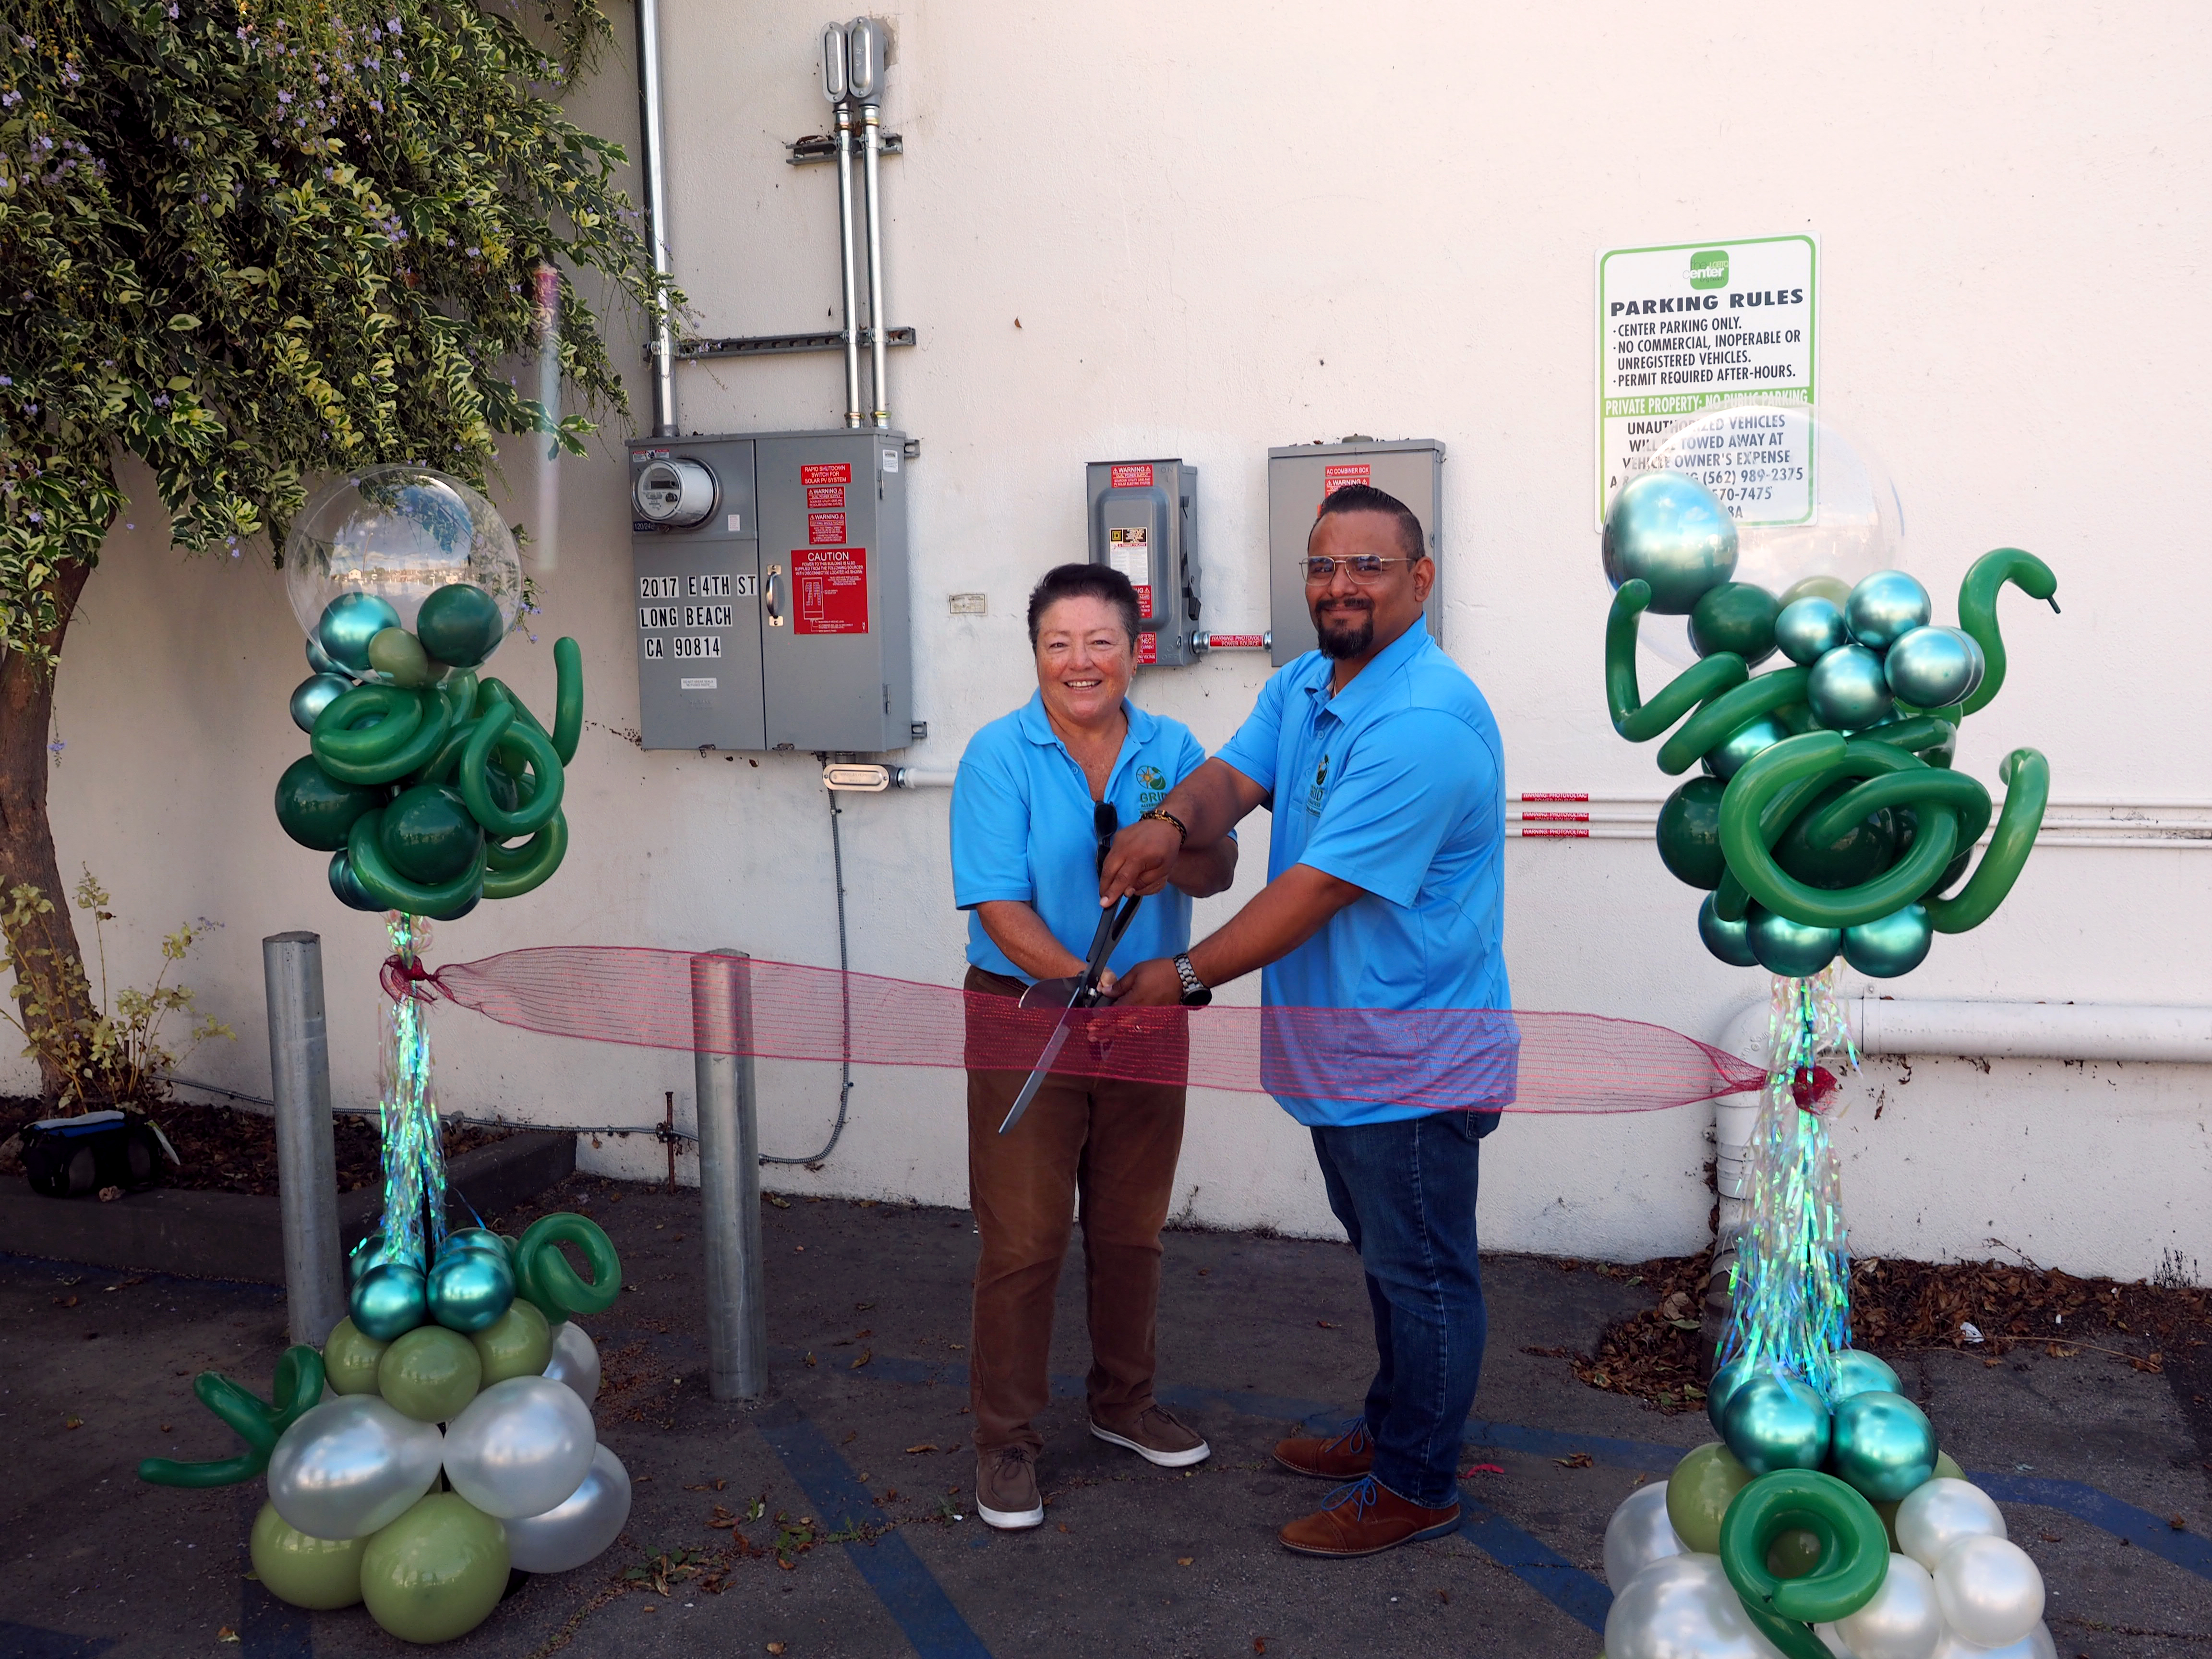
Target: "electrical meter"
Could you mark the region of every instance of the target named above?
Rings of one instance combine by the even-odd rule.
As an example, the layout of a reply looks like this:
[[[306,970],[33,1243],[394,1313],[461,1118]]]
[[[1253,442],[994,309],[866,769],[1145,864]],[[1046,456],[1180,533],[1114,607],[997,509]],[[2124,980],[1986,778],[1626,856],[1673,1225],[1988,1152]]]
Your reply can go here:
[[[633,549],[642,738],[645,748],[888,751],[911,742],[911,657],[903,434],[878,428],[632,441]]]
[[[1198,470],[1176,459],[1090,463],[1087,469],[1087,514],[1090,563],[1108,565],[1127,575],[1136,590],[1140,616],[1137,660],[1144,665],[1184,665],[1195,659],[1193,635],[1200,612],[1195,532]]]
[[[1392,495],[1410,508],[1421,526],[1429,556],[1437,563],[1439,577],[1429,593],[1424,617],[1431,636],[1441,636],[1441,472],[1445,445],[1434,440],[1377,441],[1349,437],[1340,442],[1271,448],[1268,453],[1268,533],[1272,663],[1278,666],[1318,647],[1300,564],[1320,507],[1328,495],[1350,484],[1367,485]]]

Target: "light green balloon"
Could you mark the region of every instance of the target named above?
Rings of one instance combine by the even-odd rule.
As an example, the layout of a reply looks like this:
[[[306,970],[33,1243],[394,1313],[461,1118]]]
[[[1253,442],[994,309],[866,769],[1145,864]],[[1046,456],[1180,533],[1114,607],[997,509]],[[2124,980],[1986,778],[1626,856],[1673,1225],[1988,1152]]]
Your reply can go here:
[[[323,1352],[326,1379],[334,1394],[344,1395],[375,1393],[379,1389],[379,1364],[389,1344],[366,1336],[349,1317],[341,1320],[326,1340]]]
[[[551,1342],[550,1328],[543,1312],[532,1304],[518,1297],[498,1322],[471,1337],[482,1362],[482,1385],[485,1387],[518,1376],[542,1375],[550,1358]]]
[[[1965,1480],[1969,1479],[1960,1466],[1948,1454],[1938,1450],[1931,1479],[1946,1478]]]
[[[1705,1554],[1717,1554],[1721,1524],[1730,1500],[1754,1479],[1752,1474],[1723,1443],[1717,1442],[1694,1449],[1683,1456],[1668,1478],[1666,1503],[1669,1520],[1686,1550]]]
[[[250,1557],[255,1574],[264,1587],[278,1599],[295,1606],[315,1610],[331,1610],[351,1606],[362,1600],[362,1565],[368,1540],[326,1540],[301,1532],[283,1520],[271,1503],[264,1502],[251,1530]]]
[[[483,1363],[470,1338],[440,1326],[425,1325],[404,1334],[387,1346],[378,1366],[378,1388],[386,1401],[404,1414],[424,1422],[447,1422],[457,1416],[478,1392],[483,1376]]]
[[[369,642],[367,652],[369,666],[386,675],[396,684],[414,689],[434,684],[438,676],[417,637],[402,628],[392,627],[380,631]]]
[[[463,1635],[480,1624],[499,1603],[509,1578],[510,1556],[503,1526],[453,1492],[433,1492],[368,1540],[361,1570],[362,1594],[370,1613],[383,1629],[403,1640],[421,1644],[444,1642]]]
[[[1821,1553],[1818,1535],[1805,1528],[1791,1528],[1778,1533],[1766,1550],[1765,1561],[1768,1571],[1778,1578],[1791,1579],[1805,1577],[1817,1565]]]

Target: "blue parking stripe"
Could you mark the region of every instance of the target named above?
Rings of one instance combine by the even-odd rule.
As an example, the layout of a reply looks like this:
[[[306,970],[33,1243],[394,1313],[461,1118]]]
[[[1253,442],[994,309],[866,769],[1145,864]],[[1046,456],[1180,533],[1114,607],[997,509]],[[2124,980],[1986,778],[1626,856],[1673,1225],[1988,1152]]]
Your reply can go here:
[[[988,1651],[901,1533],[892,1530],[866,1543],[848,1543],[843,1547],[849,1560],[904,1633],[920,1659],[992,1659]],[[849,1526],[876,1513],[872,1494],[859,1482],[843,1457],[812,1423],[787,1401],[768,1408],[755,1420],[763,1436],[800,1486],[824,1526]]]
[[[1601,1580],[1570,1562],[1532,1535],[1474,1500],[1462,1486],[1461,1495],[1462,1518],[1459,1534],[1571,1618],[1601,1634],[1613,1597]]]
[[[2212,1543],[2191,1533],[2176,1530],[2167,1521],[2082,1483],[2052,1478],[2028,1477],[1993,1472],[1969,1471],[1970,1479],[1997,1500],[2056,1509],[2104,1529],[2199,1576],[2212,1579]]]

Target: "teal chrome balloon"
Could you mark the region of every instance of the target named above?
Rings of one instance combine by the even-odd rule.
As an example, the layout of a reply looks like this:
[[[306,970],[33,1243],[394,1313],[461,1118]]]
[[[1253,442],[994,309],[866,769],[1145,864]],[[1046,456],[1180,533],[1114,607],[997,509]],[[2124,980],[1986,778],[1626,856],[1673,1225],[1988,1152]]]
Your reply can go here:
[[[368,1270],[385,1260],[383,1254],[384,1237],[380,1231],[369,1234],[356,1244],[349,1254],[347,1266],[349,1288],[356,1285]]]
[[[1918,1407],[1899,1393],[1875,1389],[1842,1400],[1833,1411],[1829,1466],[1830,1471],[1875,1503],[1899,1501],[1933,1476],[1937,1449],[1932,1425]]]
[[[392,605],[380,596],[362,592],[343,593],[325,608],[315,634],[326,654],[342,668],[361,673],[369,668],[368,644],[384,629],[398,626],[400,618]]]
[[[374,1340],[389,1341],[424,1323],[428,1317],[425,1275],[417,1268],[407,1263],[386,1261],[369,1268],[354,1286],[349,1299],[349,1310],[356,1328]]]
[[[435,660],[461,668],[475,667],[489,656],[503,637],[504,629],[498,605],[484,589],[469,583],[457,583],[437,588],[423,600],[416,619],[416,633],[424,650]]]
[[[1703,902],[1698,911],[1698,929],[1701,939],[1713,956],[1730,965],[1747,968],[1759,965],[1749,939],[1747,920],[1723,921],[1716,915],[1715,896],[1709,895]]]
[[[1838,1352],[1834,1358],[1836,1382],[1831,1395],[1832,1407],[1856,1395],[1874,1391],[1900,1392],[1900,1383],[1897,1374],[1887,1364],[1871,1353],[1853,1348]]]
[[[301,683],[292,695],[289,703],[290,716],[302,731],[312,732],[315,720],[329,703],[352,686],[352,681],[337,674],[317,673]]]
[[[426,1300],[431,1318],[448,1329],[469,1334],[487,1328],[502,1317],[515,1297],[515,1279],[504,1249],[464,1249],[441,1255],[428,1275]]]
[[[1886,649],[1912,629],[1928,624],[1933,607],[1926,589],[1915,579],[1901,570],[1880,571],[1861,580],[1853,589],[1844,608],[1845,623],[1854,641],[1878,651]]]
[[[1790,977],[1805,977],[1819,972],[1832,959],[1843,945],[1840,929],[1805,925],[1755,905],[1747,911],[1748,941],[1758,963],[1773,973]]]
[[[1723,1437],[1730,1451],[1754,1474],[1763,1474],[1786,1468],[1818,1469],[1827,1456],[1831,1438],[1830,1413],[1818,1391],[1800,1380],[1770,1373],[1748,1378],[1736,1389],[1723,1414]]]
[[[1976,684],[1973,641],[1963,631],[1948,627],[1924,626],[1909,630],[1888,648],[1885,659],[1885,677],[1893,693],[1905,703],[1918,708],[1938,708],[1964,701]]]
[[[306,657],[311,670],[317,675],[331,675],[346,678],[346,671],[325,651],[317,637],[311,633],[306,640]]]
[[[1749,1358],[1740,1357],[1717,1368],[1707,1385],[1706,1410],[1709,1419],[1717,1433],[1722,1430],[1725,1411],[1733,1396],[1745,1382],[1758,1373]],[[1747,962],[1741,965],[1753,965]]]
[[[507,1258],[510,1253],[509,1243],[502,1236],[484,1226],[460,1230],[449,1233],[439,1253],[441,1257],[450,1253],[466,1249],[486,1249]]]
[[[1775,717],[1765,716],[1746,722],[1703,757],[1702,765],[1712,775],[1723,781],[1730,779],[1753,756],[1790,735]]]
[[[1806,695],[1814,715],[1829,729],[1849,732],[1874,724],[1891,714],[1894,707],[1880,653],[1861,643],[1840,647],[1824,654],[1813,666]]]
[[[1738,538],[1735,526],[1724,507],[1705,489],[1686,475],[1671,471],[1648,471],[1631,479],[1617,494],[1607,515],[1601,553],[1605,574],[1615,590],[1632,579],[1644,580],[1651,587],[1651,613],[1687,616],[1708,591],[1729,579],[1738,561]]]
[[[385,907],[368,892],[353,870],[346,853],[340,850],[333,854],[328,871],[328,880],[333,895],[349,908],[372,913],[381,911]]]
[[[1809,596],[1786,605],[1777,618],[1774,629],[1776,643],[1786,656],[1800,665],[1810,666],[1826,653],[1850,642],[1842,609],[1826,597]]]
[[[1874,978],[1894,978],[1913,970],[1926,958],[1932,944],[1933,928],[1926,907],[1916,902],[1874,921],[1844,929],[1842,950],[1849,966]]]

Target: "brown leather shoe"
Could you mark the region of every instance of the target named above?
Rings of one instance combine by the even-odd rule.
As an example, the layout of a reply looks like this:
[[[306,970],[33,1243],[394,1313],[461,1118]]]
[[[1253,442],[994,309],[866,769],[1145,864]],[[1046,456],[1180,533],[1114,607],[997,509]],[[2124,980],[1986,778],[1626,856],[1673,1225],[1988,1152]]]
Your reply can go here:
[[[1417,1505],[1389,1491],[1369,1475],[1328,1495],[1323,1510],[1284,1526],[1278,1533],[1279,1543],[1294,1553],[1326,1557],[1356,1557],[1373,1554],[1405,1543],[1445,1535],[1459,1528],[1462,1507],[1456,1503],[1439,1510]]]
[[[1340,1481],[1355,1480],[1370,1472],[1376,1444],[1363,1419],[1355,1419],[1331,1437],[1292,1437],[1278,1443],[1273,1455],[1279,1464],[1301,1475]]]
[[[1036,1479],[1034,1451],[1027,1445],[1012,1445],[979,1454],[976,1482],[976,1513],[988,1525],[999,1529],[1024,1529],[1041,1525],[1045,1515]]]
[[[1153,1465],[1166,1468],[1184,1468],[1206,1461],[1211,1449],[1205,1439],[1164,1407],[1154,1402],[1125,1421],[1110,1425],[1093,1418],[1090,1432],[1101,1440],[1133,1450]]]

